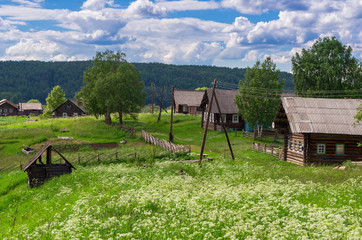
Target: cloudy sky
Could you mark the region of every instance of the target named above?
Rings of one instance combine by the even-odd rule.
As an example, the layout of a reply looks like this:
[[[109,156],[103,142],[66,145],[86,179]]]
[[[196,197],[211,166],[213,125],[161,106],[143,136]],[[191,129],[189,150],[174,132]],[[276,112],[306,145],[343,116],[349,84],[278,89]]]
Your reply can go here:
[[[344,44],[352,46],[354,56],[361,59],[362,55],[362,0],[213,0],[209,1],[193,0],[168,1],[164,0],[0,0],[0,60],[28,60],[61,61],[84,60],[92,59],[96,52],[107,49],[124,51],[127,55],[127,60],[133,62],[159,62],[173,64],[189,64],[240,67],[252,66],[256,60],[262,60],[269,55],[281,70],[290,71],[291,65],[290,61],[292,56],[303,48],[309,48],[317,38],[327,36],[335,36]]]

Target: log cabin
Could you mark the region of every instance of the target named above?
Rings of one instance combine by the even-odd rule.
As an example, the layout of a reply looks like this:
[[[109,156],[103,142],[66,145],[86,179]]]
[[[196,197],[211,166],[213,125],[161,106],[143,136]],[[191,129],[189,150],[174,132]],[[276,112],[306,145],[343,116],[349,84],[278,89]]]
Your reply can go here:
[[[214,99],[212,104],[210,113],[211,113],[209,121],[208,129],[216,131],[222,131],[221,121],[221,117],[222,118],[226,128],[237,129],[244,129],[245,125],[245,122],[238,113],[238,109],[234,101],[235,96],[239,92],[236,90],[227,90],[215,89],[215,94],[217,98],[220,108],[221,112],[221,116],[220,116],[215,99]],[[200,106],[203,111],[202,112],[201,126],[203,127],[206,126],[208,105],[211,99],[212,89],[207,89],[205,92]]]
[[[2,99],[1,101],[0,99],[0,116],[13,116],[18,115],[18,105],[13,103],[10,101],[6,99]]]
[[[358,106],[362,103],[362,99],[330,99],[312,98],[290,97],[282,97],[277,114],[274,121],[275,127],[279,133],[284,134],[284,160],[300,165],[313,164],[340,164],[348,160],[355,162],[362,162],[362,148],[357,145],[362,142],[362,124],[355,124],[354,116],[356,115]]]
[[[72,99],[68,99],[62,104],[53,110],[52,115],[54,117],[75,117],[87,115],[87,113],[85,109],[83,107],[83,102],[79,100]]]
[[[72,168],[76,169],[62,154],[48,143],[47,142],[23,167],[23,172],[27,171],[28,177],[28,187],[36,187],[42,185],[46,181],[54,177],[60,176],[64,174],[72,173]],[[52,150],[59,154],[59,155],[64,161],[64,163],[60,163],[58,164],[52,163]],[[42,160],[42,156],[46,151],[46,161],[45,164]]]
[[[43,109],[41,103],[19,103],[19,115],[25,115],[34,114],[36,116],[41,115],[43,113]]]
[[[202,109],[200,106],[202,100],[205,92],[205,90],[179,90],[175,89],[174,92],[175,107],[175,111],[176,113],[180,113],[194,115],[200,114],[202,113]]]

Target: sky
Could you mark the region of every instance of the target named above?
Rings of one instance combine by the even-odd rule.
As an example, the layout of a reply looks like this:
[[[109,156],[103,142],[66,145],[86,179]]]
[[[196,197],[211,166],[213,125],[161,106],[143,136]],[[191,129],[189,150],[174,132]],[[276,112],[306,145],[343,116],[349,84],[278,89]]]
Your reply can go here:
[[[303,49],[309,49],[318,38],[334,36],[344,44],[352,47],[354,56],[361,61],[362,55],[362,0],[356,0],[176,0],[172,1],[160,0],[0,0],[0,60],[26,60],[59,61],[91,60],[98,51],[112,50],[125,52],[128,62],[156,62],[181,65],[208,65],[234,67],[252,67],[257,60],[263,61],[269,55],[281,71],[291,71],[291,58]]]

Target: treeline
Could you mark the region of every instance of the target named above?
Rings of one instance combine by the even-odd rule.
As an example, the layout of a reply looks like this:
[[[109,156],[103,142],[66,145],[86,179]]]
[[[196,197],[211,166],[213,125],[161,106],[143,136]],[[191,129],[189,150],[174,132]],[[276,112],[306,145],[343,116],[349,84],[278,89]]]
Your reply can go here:
[[[91,61],[59,62],[23,61],[4,61],[0,63],[0,99],[6,98],[13,102],[25,102],[31,99],[38,99],[44,104],[47,96],[54,86],[59,85],[65,92],[67,98],[74,98],[75,94],[80,90],[83,83],[83,72],[92,65]],[[172,65],[157,63],[134,63],[135,67],[140,73],[141,81],[145,83],[146,104],[150,104],[152,93],[151,82],[155,83],[157,94],[161,95],[161,87],[165,86],[164,99],[166,105],[169,105],[171,93],[170,90],[173,85],[178,89],[194,89],[198,87],[210,87],[212,82],[215,78],[225,83],[231,83],[230,88],[235,87],[241,79],[243,82],[246,69],[209,66],[183,65]],[[294,88],[291,74],[282,71],[279,77],[287,79],[283,89],[291,92]]]

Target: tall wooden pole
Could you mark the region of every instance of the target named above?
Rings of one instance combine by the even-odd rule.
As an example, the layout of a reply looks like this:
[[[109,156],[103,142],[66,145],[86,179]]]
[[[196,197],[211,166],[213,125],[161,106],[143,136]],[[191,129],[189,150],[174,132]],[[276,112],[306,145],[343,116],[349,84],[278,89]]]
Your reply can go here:
[[[200,156],[198,164],[201,166],[203,155],[206,139],[208,127],[209,123],[210,115],[211,112],[214,94],[214,90],[216,85],[216,78],[213,83],[212,93],[210,101],[208,107],[208,111],[206,123],[204,127],[204,132],[202,144],[200,152]]]
[[[173,112],[174,108],[174,85],[172,88],[171,104],[171,116],[170,127],[169,138],[169,142],[172,142],[173,144],[173,133],[172,135],[173,127],[173,118],[174,110]]]
[[[161,96],[160,105],[160,109],[158,118],[158,122],[160,122],[161,118],[161,114],[163,107],[163,100],[164,86],[162,88]]]
[[[154,112],[154,82],[151,83],[152,87],[152,115]]]
[[[228,144],[232,159],[235,160],[233,152],[228,136],[224,123],[222,117],[220,107],[215,92],[213,92],[213,95],[215,95],[215,100],[219,113],[221,121],[221,124],[223,129],[225,133],[226,139]],[[212,90],[215,91],[215,89]]]

